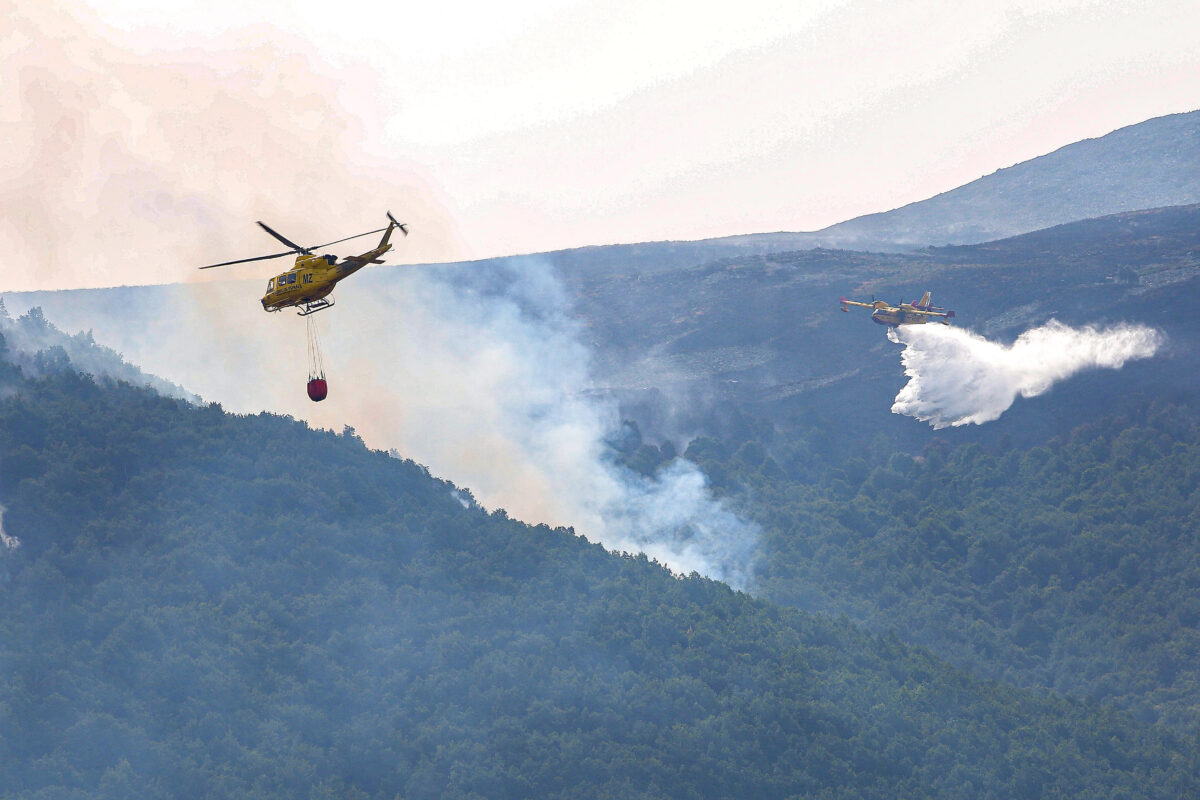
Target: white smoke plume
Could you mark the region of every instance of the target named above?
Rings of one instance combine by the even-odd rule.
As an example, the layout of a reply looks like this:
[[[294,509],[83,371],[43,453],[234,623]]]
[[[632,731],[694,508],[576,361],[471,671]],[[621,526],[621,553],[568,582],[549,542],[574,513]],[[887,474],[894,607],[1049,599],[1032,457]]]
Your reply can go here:
[[[419,165],[400,154],[381,155],[386,108],[353,63],[334,68],[306,43],[271,27],[234,30],[215,41],[139,41],[136,48],[80,6],[0,0],[9,29],[0,36],[6,78],[0,82],[0,244],[6,255],[5,292],[181,281],[213,281],[164,287],[150,304],[137,292],[47,294],[25,306],[44,305],[49,321],[81,335],[62,344],[78,368],[105,371],[85,358],[92,339],[118,349],[132,363],[234,411],[289,413],[324,428],[354,427],[369,445],[401,452],[471,491],[487,508],[503,507],[525,521],[568,525],[616,550],[644,550],[679,572],[697,571],[745,587],[756,530],[712,499],[697,468],[681,460],[650,480],[610,461],[604,439],[619,423],[615,404],[593,395],[589,356],[557,279],[544,266],[528,260],[487,286],[448,283],[428,271],[357,277],[337,293],[344,306],[319,319],[331,386],[330,399],[316,406],[304,396],[303,323],[292,314],[265,315],[256,301],[272,268],[233,266],[221,276],[195,270],[200,264],[275,251],[279,246],[252,225],[259,218],[299,242],[325,241],[372,226],[387,207],[403,217],[416,235],[404,240],[388,261],[434,261],[456,256],[464,249],[449,202]],[[227,280],[252,275],[252,285]],[[43,343],[20,342],[35,352]]]
[[[257,301],[261,285],[236,282],[6,296],[13,314],[38,304],[47,318],[66,330],[88,331],[136,364],[236,413],[288,413],[317,427],[339,430],[349,424],[369,446],[398,452],[463,487],[486,509],[502,508],[521,521],[567,526],[615,551],[643,552],[679,573],[697,572],[748,589],[759,530],[713,498],[698,467],[679,458],[650,479],[617,464],[606,441],[622,427],[617,403],[594,386],[586,330],[571,313],[571,301],[549,263],[532,256],[491,264],[414,268],[387,267],[365,271],[337,288],[338,306],[317,316],[329,384],[329,399],[312,404],[305,394],[304,320],[293,314],[264,314]]]
[[[379,281],[353,300],[363,313],[353,323],[359,334],[345,353],[333,355],[339,382],[346,369],[353,377],[344,389],[372,405],[360,430],[371,441],[385,442],[468,488],[485,507],[502,507],[522,520],[566,525],[616,551],[644,552],[679,573],[697,572],[747,588],[758,530],[712,497],[697,466],[679,458],[650,479],[616,464],[606,442],[621,424],[616,402],[594,390],[590,357],[579,321],[570,314],[570,301],[549,264],[537,258],[512,259],[494,268],[474,264],[455,270],[410,271],[402,283]],[[384,348],[362,345],[368,341],[387,343]]]
[[[196,402],[200,399],[177,385],[142,371],[138,366],[129,363],[117,352],[96,342],[89,331],[68,335],[58,329],[44,317],[40,308],[32,308],[24,315],[16,319],[9,317],[5,303],[0,296],[0,333],[7,348],[7,358],[22,369],[26,375],[38,375],[55,368],[55,355],[66,359],[72,369],[86,372],[98,378],[103,377],[151,388],[163,395]]]
[[[14,551],[20,547],[20,540],[16,537],[10,536],[5,533],[3,526],[3,518],[5,511],[4,507],[0,505],[0,552],[8,551],[9,552]]]
[[[1152,357],[1163,343],[1164,334],[1147,326],[1122,324],[1102,330],[1089,326],[1075,329],[1053,319],[1044,325],[1024,332],[1010,346],[994,342],[965,329],[934,325],[908,326],[887,331],[890,339],[905,346],[900,356],[909,380],[896,396],[891,411],[930,423],[934,429],[990,422],[1000,417],[1018,397],[1033,398],[1045,392],[1054,384],[1088,368],[1120,369],[1127,361]]]
[[[3,527],[4,506],[0,506],[0,584],[6,583],[11,577],[8,561],[8,556],[18,550],[21,544],[20,540],[16,537],[6,534]]]

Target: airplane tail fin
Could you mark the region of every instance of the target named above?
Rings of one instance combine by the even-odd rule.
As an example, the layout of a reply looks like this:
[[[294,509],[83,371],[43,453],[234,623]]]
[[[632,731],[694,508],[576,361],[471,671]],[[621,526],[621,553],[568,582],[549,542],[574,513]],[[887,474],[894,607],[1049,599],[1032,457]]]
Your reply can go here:
[[[920,309],[927,309],[931,307],[931,294],[929,291],[925,291],[918,302],[913,304],[913,307]]]

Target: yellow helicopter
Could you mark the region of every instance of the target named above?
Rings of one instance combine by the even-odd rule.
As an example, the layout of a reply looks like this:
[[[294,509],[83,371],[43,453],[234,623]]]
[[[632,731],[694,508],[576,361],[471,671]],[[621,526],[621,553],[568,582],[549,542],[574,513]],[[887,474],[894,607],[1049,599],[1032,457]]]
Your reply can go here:
[[[205,269],[255,261],[272,259],[297,254],[294,266],[288,271],[275,276],[269,280],[266,293],[261,300],[264,310],[271,312],[295,306],[300,316],[306,316],[334,305],[333,298],[329,296],[337,283],[367,265],[384,263],[381,256],[392,248],[389,240],[393,230],[398,229],[407,237],[408,231],[406,225],[399,222],[387,211],[389,223],[386,227],[311,247],[302,247],[289,240],[262,222],[257,222],[266,232],[291,249],[285,252],[237,260],[204,266],[198,269]],[[381,232],[383,236],[377,247],[361,255],[346,257],[339,262],[335,255],[314,255],[312,251],[355,238]]]

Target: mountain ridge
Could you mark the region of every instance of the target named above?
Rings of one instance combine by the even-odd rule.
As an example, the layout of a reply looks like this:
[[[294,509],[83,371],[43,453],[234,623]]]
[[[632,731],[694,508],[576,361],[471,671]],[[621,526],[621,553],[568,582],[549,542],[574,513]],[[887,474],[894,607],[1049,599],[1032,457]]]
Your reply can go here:
[[[588,246],[535,255],[552,256],[563,265],[591,264],[604,248],[624,262],[661,270],[702,249],[713,259],[820,247],[861,251],[902,252],[929,246],[966,245],[1002,239],[1066,223],[1139,210],[1200,203],[1200,109],[1152,118],[1097,136],[1064,145],[1048,153],[994,171],[962,185],[897,208],[862,215],[813,231],[786,231],[740,234],[693,241],[670,241]]]
[[[1100,136],[1069,144],[1047,154],[1002,169],[964,185],[899,208],[838,223],[818,232],[833,242],[855,249],[868,248],[871,242],[914,246],[979,243],[1068,222],[1133,210],[1200,203],[1200,110],[1157,117]]]

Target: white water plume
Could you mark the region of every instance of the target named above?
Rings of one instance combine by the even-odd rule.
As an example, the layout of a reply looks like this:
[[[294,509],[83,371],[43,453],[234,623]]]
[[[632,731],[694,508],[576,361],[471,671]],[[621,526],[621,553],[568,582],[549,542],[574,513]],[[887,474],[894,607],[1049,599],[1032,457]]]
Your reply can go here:
[[[909,380],[896,396],[891,411],[930,423],[934,429],[993,421],[1003,414],[1018,397],[1033,398],[1045,392],[1056,383],[1088,368],[1120,369],[1127,361],[1153,356],[1164,341],[1163,333],[1146,326],[1121,324],[1104,330],[1089,326],[1074,329],[1055,320],[1021,334],[1010,346],[994,342],[965,329],[932,325],[910,326],[888,330],[888,338],[905,346],[900,356]]]

